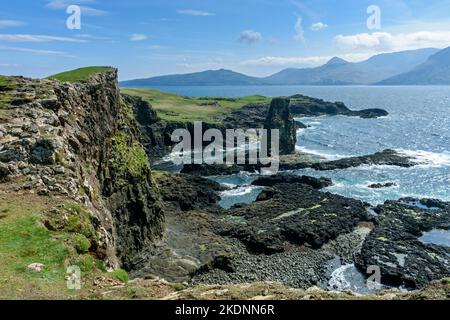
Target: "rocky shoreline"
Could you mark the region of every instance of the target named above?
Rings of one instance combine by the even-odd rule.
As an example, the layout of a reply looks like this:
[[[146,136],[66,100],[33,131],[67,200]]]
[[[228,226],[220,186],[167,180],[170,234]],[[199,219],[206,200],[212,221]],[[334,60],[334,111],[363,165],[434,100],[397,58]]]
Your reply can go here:
[[[339,265],[354,264],[361,274],[361,279],[369,276],[368,267],[375,265],[380,268],[382,284],[389,287],[421,288],[430,282],[450,276],[450,248],[420,243],[419,239],[423,233],[434,228],[450,229],[450,204],[434,200],[403,199],[388,202],[377,207],[372,207],[366,203],[320,191],[332,182],[326,179],[285,175],[280,175],[273,177],[262,177],[254,181],[253,185],[264,186],[263,191],[254,203],[235,206],[227,210],[213,204],[216,198],[211,193],[201,207],[180,209],[178,213],[171,213],[168,224],[169,230],[177,226],[195,226],[195,232],[187,231],[185,235],[187,240],[174,242],[168,237],[159,252],[170,252],[171,267],[159,270],[155,267],[168,260],[167,256],[152,250],[141,257],[132,274],[137,277],[152,275],[167,278],[171,281],[187,282],[191,285],[206,284],[226,285],[261,281],[278,282],[292,287],[305,289],[315,285],[327,290],[331,277],[330,264],[337,259]],[[206,180],[198,177],[195,183],[190,175],[180,174],[174,183],[177,188],[190,188],[196,194],[205,195]],[[165,185],[173,179],[170,173],[165,173],[156,180]],[[416,203],[430,204],[432,209],[415,207],[404,203]],[[213,183],[214,189],[220,190],[220,186]],[[172,197],[170,206],[178,201]],[[192,197],[198,197],[191,192],[185,193]],[[431,209],[436,216],[430,216]]]
[[[251,186],[260,187],[260,193],[252,203],[235,205],[227,210],[220,206],[220,194],[228,188],[212,180],[207,176],[259,171],[262,165],[185,165],[179,173],[159,171],[150,165],[150,159],[166,155],[171,146],[170,133],[176,128],[193,129],[192,124],[162,121],[148,103],[139,98],[120,94],[117,84],[117,70],[112,69],[75,84],[15,77],[7,80],[15,85],[0,88],[4,103],[0,107],[0,196],[12,200],[14,209],[28,196],[43,210],[37,218],[40,226],[71,253],[61,264],[71,261],[89,261],[90,270],[112,270],[122,267],[135,279],[158,277],[193,288],[200,284],[223,285],[265,282],[277,282],[292,288],[305,289],[315,286],[325,289],[334,289],[330,281],[337,266],[354,265],[363,281],[368,275],[367,270],[371,265],[380,267],[382,285],[413,289],[426,287],[430,282],[450,276],[450,249],[444,246],[422,243],[420,237],[433,229],[450,230],[450,204],[438,200],[404,198],[374,207],[362,201],[326,192],[333,183],[330,179],[293,175],[290,170],[309,168],[319,171],[337,170],[365,165],[388,165],[408,168],[418,164],[414,159],[391,150],[385,150],[374,154],[331,161],[320,161],[295,152],[296,130],[300,125],[292,117],[323,114],[368,117],[384,116],[388,113],[380,110],[351,111],[340,103],[331,103],[298,95],[287,98],[274,98],[271,104],[247,105],[223,116],[221,124],[206,124],[204,128],[280,128],[283,147],[280,165],[281,173],[270,177],[256,176]],[[7,212],[0,219],[10,218]],[[390,186],[379,184],[373,188]]]

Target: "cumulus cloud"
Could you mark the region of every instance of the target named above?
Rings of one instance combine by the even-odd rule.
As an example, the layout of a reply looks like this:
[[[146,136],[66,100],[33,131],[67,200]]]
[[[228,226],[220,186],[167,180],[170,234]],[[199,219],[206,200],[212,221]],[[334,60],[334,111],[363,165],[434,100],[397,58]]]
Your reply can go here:
[[[194,16],[213,16],[216,14],[214,13],[203,11],[192,9],[184,9],[182,10],[178,10],[176,11],[180,14]]]
[[[81,13],[85,15],[92,16],[100,16],[108,14],[108,12],[104,10],[97,9],[90,6],[85,6],[85,4],[94,4],[97,2],[94,0],[50,0],[45,7],[56,10],[63,9],[65,10],[67,8],[71,5],[79,5],[81,9]]]
[[[147,39],[148,38],[147,35],[143,34],[137,33],[136,34],[132,34],[130,37],[130,40],[133,41],[142,41]]]
[[[12,27],[16,27],[24,25],[24,23],[20,21],[14,20],[0,20],[0,28]]]
[[[87,40],[65,37],[42,35],[17,34],[0,34],[0,41],[15,42],[51,42],[55,41],[66,42],[76,42],[80,43],[85,42]]]
[[[296,23],[294,27],[295,31],[294,40],[301,41],[305,40],[304,39],[304,30],[302,26],[302,19],[301,17],[297,17]]]
[[[441,48],[450,46],[450,31],[420,31],[418,32],[399,34],[393,34],[386,32],[365,33],[343,36],[345,35],[339,35],[335,37],[335,42],[341,49],[352,50],[367,50],[389,52],[395,51],[410,50],[432,47]]]
[[[318,23],[313,23],[310,28],[313,31],[320,31],[325,29],[328,28],[328,25],[322,22],[316,22]]]
[[[262,39],[262,35],[260,33],[253,30],[245,30],[241,32],[239,40],[241,42],[249,44],[252,44],[261,40]]]

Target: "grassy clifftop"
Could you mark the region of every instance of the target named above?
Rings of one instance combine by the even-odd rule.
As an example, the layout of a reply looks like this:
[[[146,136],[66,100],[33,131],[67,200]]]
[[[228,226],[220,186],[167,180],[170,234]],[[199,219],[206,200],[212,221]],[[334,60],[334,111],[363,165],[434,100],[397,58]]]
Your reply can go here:
[[[201,120],[210,123],[216,123],[220,121],[219,116],[229,113],[248,104],[255,103],[270,103],[271,99],[263,96],[251,96],[236,98],[210,97],[206,98],[185,97],[170,93],[151,89],[122,89],[121,92],[125,94],[141,97],[145,101],[150,103],[160,118],[167,121],[186,122],[192,122],[196,120]]]
[[[53,75],[48,77],[50,79],[58,80],[62,82],[68,82],[72,83],[81,81],[86,80],[96,73],[98,73],[111,70],[113,69],[112,67],[96,66],[91,66],[93,67],[89,67],[81,68],[65,72]]]

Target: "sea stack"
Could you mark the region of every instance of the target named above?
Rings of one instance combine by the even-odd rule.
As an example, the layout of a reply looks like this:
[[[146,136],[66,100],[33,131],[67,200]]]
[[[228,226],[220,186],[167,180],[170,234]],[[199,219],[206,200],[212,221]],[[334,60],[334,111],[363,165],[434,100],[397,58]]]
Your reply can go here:
[[[280,133],[279,148],[280,155],[291,154],[295,152],[296,138],[296,134],[295,123],[292,115],[289,108],[290,99],[286,98],[274,98],[271,103],[267,117],[264,126],[264,128],[269,130],[268,134],[269,138],[269,142],[271,137],[270,132],[271,129],[279,129]]]

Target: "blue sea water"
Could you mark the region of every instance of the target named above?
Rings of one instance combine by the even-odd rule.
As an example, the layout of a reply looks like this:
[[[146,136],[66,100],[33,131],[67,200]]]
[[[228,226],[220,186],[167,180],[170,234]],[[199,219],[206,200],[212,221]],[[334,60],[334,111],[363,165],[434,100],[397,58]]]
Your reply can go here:
[[[363,166],[341,170],[320,172],[309,169],[294,171],[298,175],[325,176],[331,178],[335,184],[325,190],[334,193],[363,200],[374,205],[407,196],[422,198],[436,198],[450,202],[450,87],[425,86],[403,87],[339,87],[267,86],[248,87],[166,87],[161,89],[188,96],[219,96],[234,97],[258,94],[268,96],[286,96],[298,93],[330,101],[342,101],[351,109],[381,108],[389,111],[389,116],[377,119],[365,119],[341,116],[328,116],[298,119],[311,127],[297,131],[297,150],[318,156],[326,160],[369,154],[389,148],[394,149],[417,160],[420,164],[411,168],[401,168],[393,166]],[[249,203],[255,200],[261,189],[250,185],[256,176],[246,173],[240,173],[235,175],[212,178],[233,189],[222,193],[220,204],[226,208],[238,203]],[[367,293],[364,276],[352,265],[344,265],[334,270],[329,281],[330,288],[340,290],[351,289],[361,293]],[[421,242],[450,246],[450,234],[448,230],[433,230],[426,233],[420,238]],[[377,189],[369,188],[370,183],[395,182],[395,187]]]
[[[361,86],[246,86],[239,87],[228,86],[211,87],[163,87],[157,88],[188,96],[219,96],[234,97],[257,94],[268,96],[286,96],[298,93],[330,101],[342,101],[351,109],[381,108],[389,111],[389,116],[377,119],[363,119],[355,117],[336,116],[332,117],[328,116],[298,119],[311,127],[299,131],[297,145],[298,150],[328,159],[338,159],[344,157],[369,154],[391,148],[415,158],[421,164],[412,168],[401,168],[389,166],[363,166],[355,168],[325,172],[318,172],[309,169],[296,171],[296,173],[317,176],[325,176],[331,178],[335,184],[326,190],[335,193],[363,200],[373,204],[378,204],[390,199],[396,199],[407,196],[435,198],[450,201],[450,86],[375,87]],[[224,194],[223,204],[227,207],[235,203],[253,201],[257,192],[247,188],[239,177],[228,177],[228,183],[240,186],[239,190]],[[368,185],[378,182],[396,182],[396,187],[381,189],[369,189]]]

